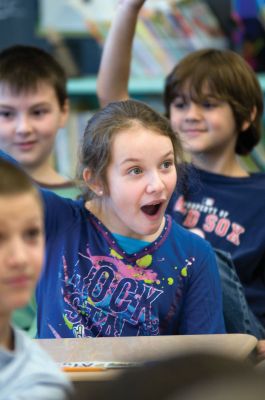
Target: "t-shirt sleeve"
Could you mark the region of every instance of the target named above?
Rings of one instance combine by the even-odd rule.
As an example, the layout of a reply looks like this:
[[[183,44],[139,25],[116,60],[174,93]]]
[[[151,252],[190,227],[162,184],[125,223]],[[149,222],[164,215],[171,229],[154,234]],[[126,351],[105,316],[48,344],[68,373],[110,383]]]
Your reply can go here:
[[[44,216],[46,236],[47,238],[51,239],[51,235],[58,234],[65,232],[69,229],[72,223],[78,218],[78,214],[75,200],[68,199],[58,195],[51,191],[46,189],[40,189],[44,205]]]

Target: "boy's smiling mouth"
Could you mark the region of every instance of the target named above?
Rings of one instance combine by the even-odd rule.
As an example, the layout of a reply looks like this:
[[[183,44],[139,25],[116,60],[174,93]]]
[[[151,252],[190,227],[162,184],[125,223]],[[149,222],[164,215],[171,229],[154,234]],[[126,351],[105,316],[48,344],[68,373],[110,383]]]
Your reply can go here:
[[[23,150],[30,150],[35,146],[37,142],[36,140],[31,140],[33,141],[21,142],[16,142],[15,145],[18,149]]]

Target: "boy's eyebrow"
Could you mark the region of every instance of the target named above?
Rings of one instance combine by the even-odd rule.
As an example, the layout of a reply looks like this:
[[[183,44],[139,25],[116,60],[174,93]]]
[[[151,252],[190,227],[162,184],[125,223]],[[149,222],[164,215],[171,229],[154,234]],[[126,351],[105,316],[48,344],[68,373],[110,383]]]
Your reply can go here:
[[[43,106],[48,106],[51,104],[47,101],[40,101],[42,102],[35,103],[29,106],[31,107],[28,108],[31,108]],[[16,106],[10,105],[9,104],[1,103],[1,100],[0,103],[0,107],[11,109],[16,109]]]
[[[138,162],[142,160],[138,158],[130,157],[132,158],[128,158],[122,161],[121,164],[122,165],[129,162]],[[168,157],[173,155],[174,157],[174,153],[173,150],[168,151],[166,154],[165,154],[161,156],[161,159],[164,159]]]
[[[47,101],[40,101],[42,102],[34,103],[35,104],[31,105],[31,109],[32,107],[41,106],[46,106],[51,104]]]
[[[36,103],[30,105],[28,109],[30,110],[33,109],[41,107],[50,107],[50,103],[45,101]]]
[[[221,100],[214,94],[210,92],[203,92],[199,95],[200,100]],[[194,101],[194,96],[190,96],[190,94],[182,93],[178,93],[180,94],[177,94],[172,102],[173,102],[179,99],[184,100],[190,100]],[[196,102],[196,99],[195,100]]]

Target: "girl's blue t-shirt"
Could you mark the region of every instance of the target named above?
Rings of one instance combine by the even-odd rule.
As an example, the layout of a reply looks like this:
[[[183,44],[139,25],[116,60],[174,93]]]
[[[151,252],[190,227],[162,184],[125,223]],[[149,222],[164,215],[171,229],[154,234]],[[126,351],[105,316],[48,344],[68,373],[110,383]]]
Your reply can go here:
[[[224,328],[220,280],[213,251],[207,242],[178,225],[167,215],[164,230],[156,240],[130,255],[121,248],[114,236],[94,215],[85,209],[83,202],[60,198],[51,192],[43,191],[43,196],[46,207],[45,219],[47,242],[46,261],[37,291],[38,315],[38,338],[71,337],[126,336],[172,334],[191,334],[224,333]]]
[[[137,243],[132,240],[126,240],[126,251],[124,251],[124,238],[115,238],[94,215],[86,210],[82,201],[64,199],[46,190],[42,190],[44,201],[46,207],[45,222],[47,243],[45,264],[37,290],[38,316],[38,336],[43,338],[52,337],[118,336],[176,334],[224,333],[221,287],[215,259],[212,248],[203,240],[179,226],[167,215],[164,230],[154,243]],[[0,157],[17,162],[0,150]],[[118,245],[122,239],[122,246]]]

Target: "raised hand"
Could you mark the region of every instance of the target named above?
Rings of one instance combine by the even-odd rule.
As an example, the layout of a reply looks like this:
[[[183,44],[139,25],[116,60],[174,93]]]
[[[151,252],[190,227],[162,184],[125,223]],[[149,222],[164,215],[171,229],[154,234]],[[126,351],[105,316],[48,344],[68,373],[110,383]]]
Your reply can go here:
[[[119,4],[126,4],[130,6],[132,6],[137,8],[141,8],[143,4],[144,4],[146,0],[119,0]]]
[[[123,100],[128,98],[128,84],[130,72],[130,68],[132,45],[139,13],[142,6],[146,0],[120,0],[105,43],[102,56],[97,81],[97,93],[100,105],[104,106],[111,101]]]

